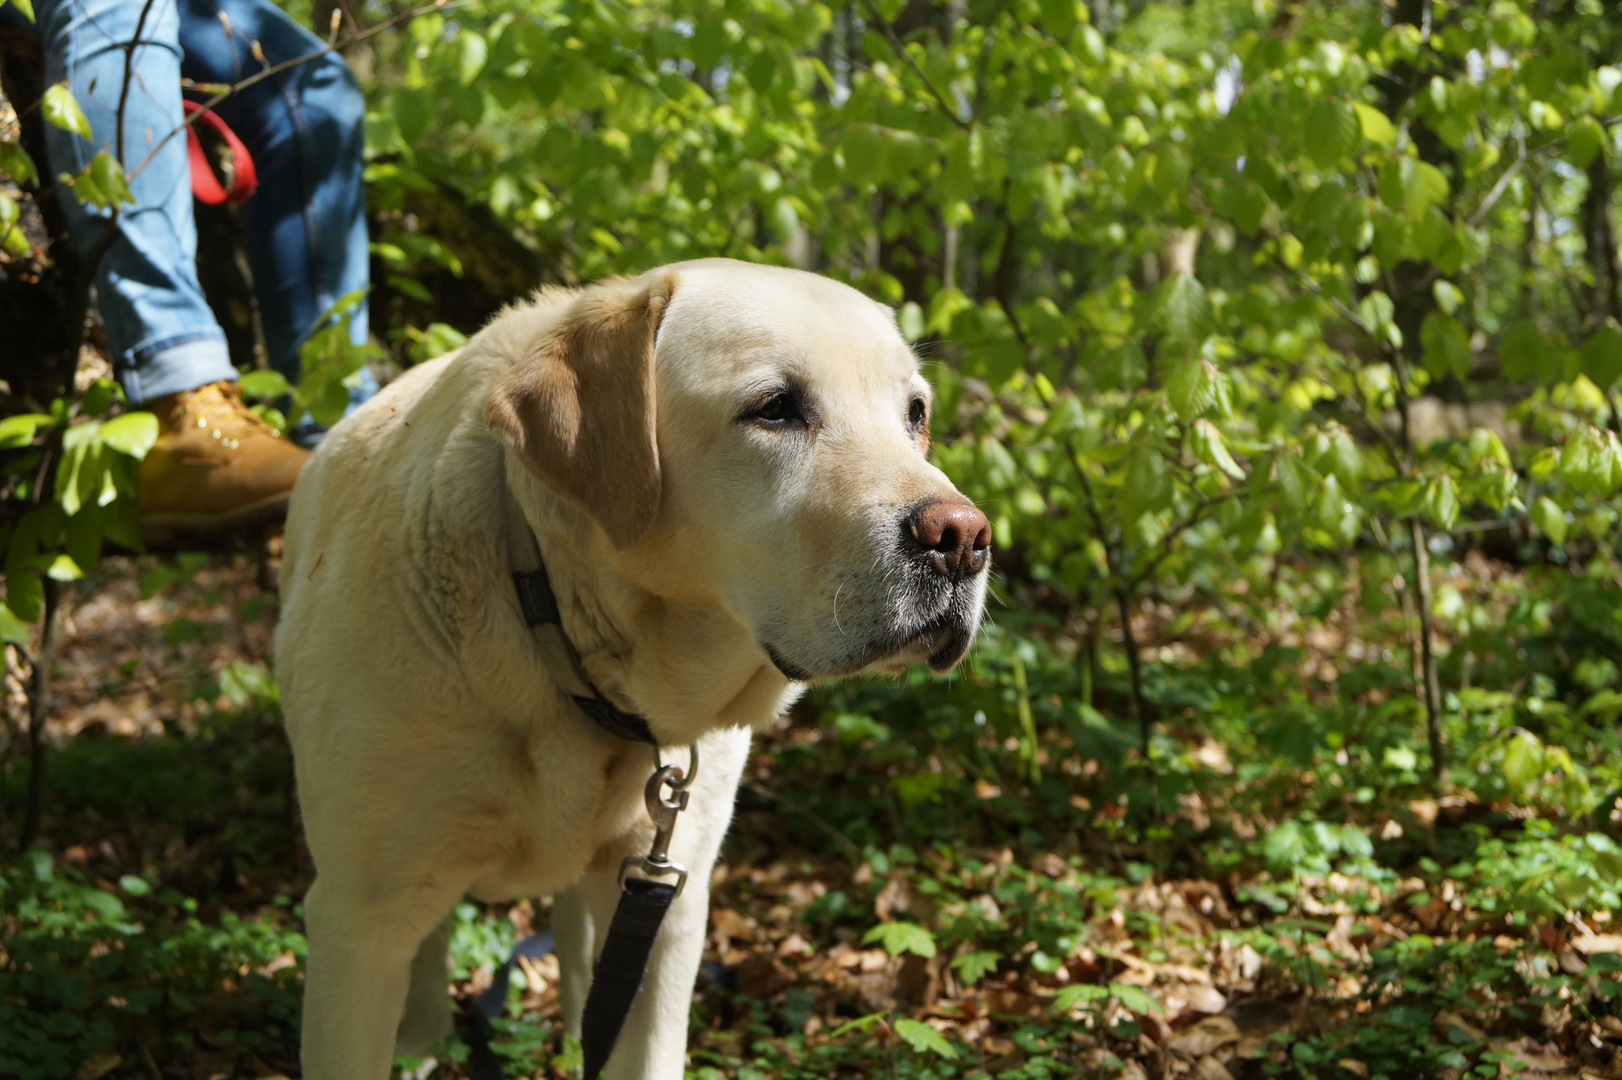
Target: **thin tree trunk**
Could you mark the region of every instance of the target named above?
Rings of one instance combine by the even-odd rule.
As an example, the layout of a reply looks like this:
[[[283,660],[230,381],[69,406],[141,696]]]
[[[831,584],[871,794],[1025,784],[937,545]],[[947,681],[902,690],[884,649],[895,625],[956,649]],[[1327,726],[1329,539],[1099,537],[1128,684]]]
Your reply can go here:
[[[1077,657],[1077,696],[1080,703],[1088,707],[1092,706],[1097,638],[1096,625],[1088,629],[1078,646]]]
[[[1582,204],[1585,238],[1585,254],[1594,278],[1592,310],[1596,322],[1606,314],[1622,320],[1622,255],[1619,251],[1611,212],[1612,179],[1603,149],[1588,166],[1589,189]]]
[[[1123,645],[1126,651],[1132,688],[1134,708],[1140,731],[1140,744],[1145,766],[1154,777],[1149,755],[1153,720],[1149,702],[1143,687],[1139,646],[1130,622],[1129,586],[1125,577],[1126,571],[1111,535],[1105,525],[1090,481],[1074,449],[1069,448],[1069,458],[1085,497],[1088,511],[1104,549],[1111,588],[1122,624]],[[1158,778],[1156,778],[1156,811],[1158,814]]]
[[[1414,595],[1419,618],[1419,639],[1422,682],[1418,689],[1425,707],[1428,739],[1432,762],[1432,776],[1440,783],[1445,774],[1445,755],[1441,731],[1441,696],[1433,649],[1430,609],[1431,598],[1427,541],[1423,524],[1418,516],[1408,518],[1409,534],[1413,549]]]
[[[60,583],[47,577],[44,581],[44,602],[43,625],[39,650],[33,657],[29,689],[29,709],[30,765],[25,812],[19,840],[19,850],[27,851],[37,838],[42,815],[46,788],[47,746],[44,729],[49,713],[49,682],[59,630]]]
[[[1140,730],[1140,746],[1145,762],[1149,761],[1152,718],[1150,707],[1143,686],[1139,646],[1130,622],[1129,598],[1125,588],[1116,588],[1115,595],[1122,625],[1123,641],[1128,661],[1135,710]]]

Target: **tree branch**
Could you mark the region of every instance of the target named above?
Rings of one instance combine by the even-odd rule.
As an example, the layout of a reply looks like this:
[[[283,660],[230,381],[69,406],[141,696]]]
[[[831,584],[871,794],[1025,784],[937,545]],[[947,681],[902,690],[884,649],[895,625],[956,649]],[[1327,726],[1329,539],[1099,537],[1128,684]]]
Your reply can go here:
[[[430,11],[452,9],[465,6],[472,0],[434,0],[434,2],[415,5],[373,26],[351,35],[341,41],[334,40],[319,49],[264,68],[255,74],[224,88],[203,103],[204,110],[210,110],[227,98],[271,77],[357,43]],[[178,125],[162,137],[148,154],[128,175],[131,179],[145,169],[169,140],[181,134],[201,117],[201,111],[189,115]]]
[[[960,117],[959,111],[940,91],[918,63],[906,49],[890,25],[878,11],[873,0],[865,0],[865,5],[874,23],[879,26],[893,50],[913,71],[946,112],[949,118],[960,127],[969,127],[971,122]]]
[[[134,73],[134,54],[141,43],[141,35],[156,0],[146,0],[140,12],[132,40],[122,46],[125,56],[124,73],[116,111],[115,143],[117,160],[121,168],[125,162],[125,121],[127,104]]]
[[[1150,708],[1143,685],[1139,647],[1130,622],[1130,606],[1129,585],[1121,573],[1119,551],[1104,523],[1091,482],[1073,446],[1067,444],[1066,453],[1080,483],[1086,502],[1086,507],[1105,550],[1107,568],[1122,625],[1123,643],[1127,656],[1135,709],[1140,729],[1140,746],[1146,768],[1150,763],[1150,739],[1152,731],[1152,720]],[[1156,790],[1156,809],[1158,813],[1158,784]]]
[[[1241,490],[1237,488],[1217,496],[1202,498],[1187,517],[1165,533],[1157,545],[1160,549],[1146,566],[1130,579],[1129,586],[1134,589],[1148,580],[1173,553],[1172,543],[1180,535],[1204,521],[1208,510],[1239,495]]]

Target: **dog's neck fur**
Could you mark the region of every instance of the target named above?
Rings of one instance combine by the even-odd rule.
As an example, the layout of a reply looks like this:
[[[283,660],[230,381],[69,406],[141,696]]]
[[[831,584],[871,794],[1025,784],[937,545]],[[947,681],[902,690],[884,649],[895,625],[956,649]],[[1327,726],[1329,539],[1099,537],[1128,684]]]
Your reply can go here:
[[[791,683],[771,663],[746,626],[723,609],[699,609],[652,594],[621,577],[613,568],[613,550],[606,537],[585,515],[547,490],[508,452],[506,478],[527,525],[538,540],[560,613],[564,632],[577,652],[586,676],[618,706],[643,715],[662,745],[687,745],[709,731],[732,727],[759,727],[778,717],[803,691],[803,684]]]

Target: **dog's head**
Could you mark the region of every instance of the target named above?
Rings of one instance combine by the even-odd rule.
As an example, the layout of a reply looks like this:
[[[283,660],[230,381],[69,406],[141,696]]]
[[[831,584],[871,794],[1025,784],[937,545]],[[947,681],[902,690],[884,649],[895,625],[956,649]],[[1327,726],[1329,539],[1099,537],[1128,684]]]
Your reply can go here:
[[[487,419],[540,482],[593,519],[613,546],[616,570],[643,588],[682,602],[725,609],[745,624],[780,671],[796,681],[851,674],[870,666],[893,671],[920,660],[943,672],[965,655],[980,620],[990,561],[990,529],[986,519],[927,458],[931,392],[889,309],[836,282],[806,272],[706,259],[583,290],[529,358],[497,384]]]

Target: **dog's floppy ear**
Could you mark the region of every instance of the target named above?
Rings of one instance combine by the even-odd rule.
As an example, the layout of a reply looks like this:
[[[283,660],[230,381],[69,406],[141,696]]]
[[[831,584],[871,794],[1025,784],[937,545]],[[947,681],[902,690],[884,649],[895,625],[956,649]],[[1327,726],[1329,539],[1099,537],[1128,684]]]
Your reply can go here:
[[[656,436],[656,395],[653,362],[655,335],[675,285],[675,274],[655,273],[633,279],[604,282],[582,292],[529,356],[496,383],[486,410],[486,421],[539,481],[595,519],[619,551],[637,543],[651,527],[659,510],[662,486]]]

